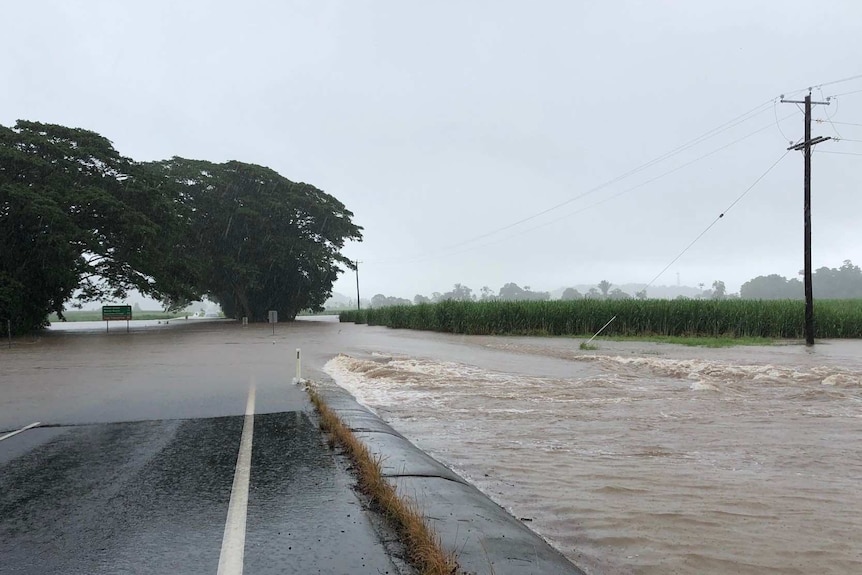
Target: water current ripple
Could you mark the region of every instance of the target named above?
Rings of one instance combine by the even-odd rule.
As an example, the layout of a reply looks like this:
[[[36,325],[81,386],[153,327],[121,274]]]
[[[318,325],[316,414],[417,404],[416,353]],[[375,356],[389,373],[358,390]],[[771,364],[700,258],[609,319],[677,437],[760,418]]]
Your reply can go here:
[[[484,345],[530,358],[539,374],[542,356],[570,361],[571,371],[566,377],[527,375],[467,364],[385,354],[363,357],[338,356],[326,365],[334,379],[418,445],[460,473],[550,541],[579,566],[591,573],[862,573],[862,490],[857,489],[862,475],[862,369],[858,362],[802,357],[786,351],[745,352],[745,361],[738,361],[731,352],[714,352],[714,357],[693,357],[697,352],[679,352],[677,357],[662,356],[652,348],[641,352],[585,354],[556,342],[510,342],[501,338]]]

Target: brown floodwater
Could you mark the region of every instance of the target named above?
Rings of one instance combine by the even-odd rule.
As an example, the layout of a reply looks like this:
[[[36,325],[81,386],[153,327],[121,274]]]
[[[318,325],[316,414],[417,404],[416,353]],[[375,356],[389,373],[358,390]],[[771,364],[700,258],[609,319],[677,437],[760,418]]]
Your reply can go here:
[[[862,572],[862,341],[829,341],[811,351],[799,345],[708,349],[644,343],[601,343],[599,351],[581,351],[575,340],[531,338],[473,338],[460,340],[428,335],[409,336],[413,344],[386,348],[389,338],[378,335],[326,364],[330,375],[420,447],[453,468],[543,536],[587,573],[724,573],[841,574]],[[438,343],[466,352],[452,354],[422,353]]]

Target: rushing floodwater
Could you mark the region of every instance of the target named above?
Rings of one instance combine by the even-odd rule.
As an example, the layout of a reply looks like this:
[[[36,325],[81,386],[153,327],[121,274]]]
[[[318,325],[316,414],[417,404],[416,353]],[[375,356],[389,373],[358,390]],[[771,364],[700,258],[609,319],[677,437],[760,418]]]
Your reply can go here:
[[[572,340],[516,338],[481,338],[480,348],[505,353],[505,360],[494,366],[436,360],[412,355],[389,355],[382,347],[335,358],[326,367],[335,380],[425,450],[452,467],[542,535],[588,573],[815,573],[862,574],[862,342],[832,342],[809,354],[798,346],[712,350],[645,344],[602,344],[599,352],[582,352]],[[557,366],[542,370],[543,362]]]

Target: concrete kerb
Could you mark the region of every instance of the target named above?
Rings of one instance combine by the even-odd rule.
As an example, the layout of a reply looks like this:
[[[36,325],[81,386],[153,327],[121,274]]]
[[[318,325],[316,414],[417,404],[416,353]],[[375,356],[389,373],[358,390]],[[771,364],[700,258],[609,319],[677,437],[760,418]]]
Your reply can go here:
[[[429,524],[437,533],[446,549],[455,553],[464,573],[504,575],[584,575],[582,571],[571,563],[558,551],[476,488],[445,466],[416,447],[332,381],[315,382],[316,391],[373,455],[381,458],[384,475],[396,488],[399,494],[416,502]]]

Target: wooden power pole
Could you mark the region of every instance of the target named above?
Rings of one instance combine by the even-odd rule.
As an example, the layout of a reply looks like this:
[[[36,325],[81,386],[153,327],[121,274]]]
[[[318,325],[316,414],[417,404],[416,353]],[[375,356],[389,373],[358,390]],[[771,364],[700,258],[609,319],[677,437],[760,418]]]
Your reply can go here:
[[[359,265],[360,261],[356,260],[355,263],[356,280],[357,300],[357,310],[360,311],[361,309],[360,298],[359,275],[358,271],[359,269]]]
[[[814,319],[812,273],[811,238],[811,160],[812,146],[832,138],[819,136],[812,139],[811,134],[811,105],[829,105],[829,101],[819,102],[812,102],[810,91],[803,101],[781,99],[782,103],[804,104],[805,135],[803,141],[787,148],[789,150],[802,150],[804,157],[804,280],[805,302],[805,316],[804,329],[806,345],[810,346],[814,345]]]

